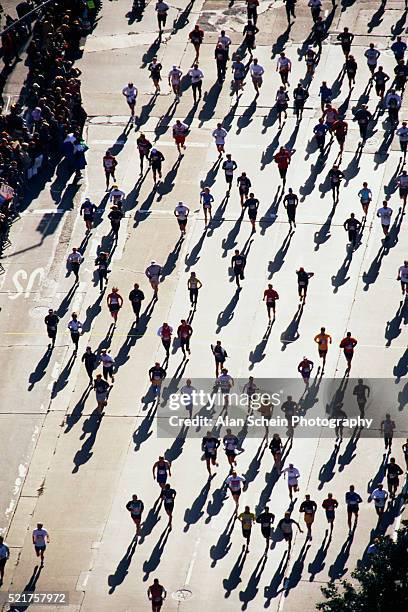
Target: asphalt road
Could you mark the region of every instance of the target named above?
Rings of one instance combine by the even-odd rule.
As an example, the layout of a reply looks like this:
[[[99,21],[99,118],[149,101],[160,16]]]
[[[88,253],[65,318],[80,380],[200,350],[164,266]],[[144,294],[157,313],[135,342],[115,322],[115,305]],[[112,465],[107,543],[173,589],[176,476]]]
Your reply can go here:
[[[298,533],[289,559],[277,534],[266,558],[262,536],[255,525],[249,553],[243,555],[241,531],[233,516],[233,501],[220,490],[229,468],[221,452],[219,472],[209,484],[198,444],[204,429],[192,432],[185,441],[156,435],[160,414],[142,402],[148,388],[147,369],[165,356],[156,331],[166,319],[174,327],[189,314],[187,279],[193,269],[203,284],[194,318],[191,356],[184,362],[179,349],[171,354],[167,372],[167,393],[177,390],[189,376],[195,384],[215,376],[210,344],[219,338],[229,353],[228,367],[240,391],[244,380],[298,378],[297,365],[305,354],[319,365],[313,337],[324,324],[333,338],[323,380],[343,377],[345,365],[339,343],[348,329],[359,340],[351,375],[368,379],[384,379],[384,388],[403,391],[407,370],[406,319],[395,272],[406,257],[405,226],[394,181],[400,158],[397,139],[378,153],[386,126],[381,116],[361,154],[357,154],[358,128],[351,120],[353,106],[365,100],[373,111],[377,102],[373,89],[367,94],[369,74],[363,54],[370,41],[376,42],[386,72],[393,70],[392,37],[404,30],[405,17],[398,2],[388,2],[383,11],[377,2],[347,2],[347,11],[324,2],[324,15],[332,22],[301,124],[297,126],[291,111],[281,132],[271,110],[279,81],[274,67],[282,43],[293,62],[292,85],[305,76],[305,65],[299,52],[312,24],[306,2],[298,2],[296,23],[288,34],[283,3],[261,2],[256,54],[267,73],[257,102],[249,80],[237,105],[229,94],[228,79],[221,90],[215,86],[214,46],[220,29],[227,29],[235,47],[241,42],[245,4],[212,2],[171,5],[169,24],[176,20],[177,32],[167,31],[158,45],[153,3],[147,5],[142,21],[127,22],[128,1],[106,2],[96,29],[87,41],[81,63],[84,103],[89,116],[85,136],[89,147],[87,172],[78,187],[59,173],[30,188],[31,201],[12,229],[12,243],[2,260],[0,325],[2,366],[0,415],[1,473],[0,523],[12,552],[2,590],[20,590],[28,585],[38,591],[69,591],[71,611],[148,610],[146,589],[156,575],[169,592],[164,609],[194,611],[212,607],[218,610],[313,610],[323,583],[348,575],[362,557],[376,526],[375,512],[368,499],[372,487],[383,478],[383,444],[377,424],[387,409],[395,410],[398,432],[393,451],[402,466],[401,438],[408,436],[402,396],[392,392],[371,412],[376,421],[373,437],[356,436],[335,447],[334,433],[321,429],[313,439],[297,432],[285,463],[293,462],[301,471],[300,492],[292,515],[303,524],[298,508],[307,491],[319,505],[311,543]],[[112,146],[118,158],[117,184],[126,192],[126,215],[112,260],[109,286],[117,285],[126,300],[116,330],[109,334],[110,316],[94,279],[94,257],[110,230],[101,156]],[[335,104],[343,109],[350,127],[341,166],[346,176],[334,214],[325,176],[339,153],[335,142],[322,163],[310,140],[321,109],[317,93],[322,80],[337,84]],[[286,482],[272,471],[272,459],[261,438],[247,434],[237,466],[250,483],[239,504],[259,508],[267,502],[279,520],[289,505]],[[193,109],[190,89],[185,90],[176,108],[165,78],[160,96],[153,101],[146,65],[156,52],[166,74],[174,63],[187,73],[194,56],[187,34],[198,19],[206,31],[200,62],[204,75],[204,99]],[[260,225],[253,236],[246,216],[240,221],[240,205],[236,187],[225,201],[225,183],[211,134],[219,120],[228,128],[226,148],[251,179],[260,207]],[[94,416],[95,400],[79,358],[87,345],[109,348],[119,368],[103,421],[99,426]],[[146,310],[140,330],[136,330],[126,294],[137,281],[150,301],[152,293],[143,272],[153,258],[164,266],[166,272],[157,303]],[[273,153],[284,143],[296,148],[287,181],[300,196],[296,231],[290,235]],[[156,512],[157,487],[150,470],[160,453],[173,460],[172,486],[177,490],[173,529],[167,532],[165,511]],[[139,177],[136,139],[140,128],[165,155],[164,180],[153,192],[151,172]],[[374,195],[358,249],[349,258],[343,222],[352,211],[362,218],[357,193],[366,179]],[[335,36],[347,25],[357,35],[352,49],[359,65],[357,83],[349,96],[347,84],[339,81],[343,58]],[[30,534],[37,521],[43,522],[51,537],[44,569],[37,576]],[[348,538],[344,494],[352,482],[363,498],[358,529]],[[135,491],[146,506],[143,540],[132,544],[134,529],[124,505]],[[243,289],[237,293],[228,271],[234,248],[250,249]],[[386,195],[395,214],[390,249],[381,249],[382,231],[375,213]],[[89,239],[84,243],[84,227],[77,210],[84,196],[91,197],[102,213]],[[127,105],[119,92],[130,79],[139,87],[137,131],[128,129]],[[42,318],[51,306],[63,315],[55,350],[50,355]],[[179,161],[169,128],[177,117],[190,125],[186,154]],[[82,244],[85,257],[76,291],[64,263],[71,248]],[[332,539],[328,540],[321,502],[330,490],[340,503]],[[206,234],[199,200],[200,184],[211,185],[216,215]],[[77,311],[86,330],[76,360],[66,328],[72,310]],[[300,266],[315,272],[304,309],[299,312],[295,272]],[[268,333],[263,291],[271,281],[279,294],[276,320]],[[182,199],[191,209],[186,238],[182,243],[172,209]],[[398,507],[392,508],[383,526],[391,533],[398,522]]]

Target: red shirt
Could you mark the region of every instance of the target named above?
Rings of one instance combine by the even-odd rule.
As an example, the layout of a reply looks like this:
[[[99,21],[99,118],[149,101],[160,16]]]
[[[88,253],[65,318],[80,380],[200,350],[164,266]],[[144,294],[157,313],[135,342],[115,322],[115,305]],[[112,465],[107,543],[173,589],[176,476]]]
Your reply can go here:
[[[348,127],[347,123],[341,120],[339,120],[334,123],[333,128],[334,131],[336,135],[337,136],[341,137],[346,135],[348,128]]]
[[[179,338],[186,339],[192,334],[192,329],[190,325],[186,324],[187,325],[181,325],[179,326],[177,331]]]
[[[285,169],[286,167],[287,169],[290,162],[291,157],[291,153],[287,150],[285,149],[284,151],[280,151],[275,155],[274,159],[278,166],[278,168]]]
[[[273,302],[278,299],[279,299],[279,296],[277,292],[273,289],[266,289],[264,292],[264,299],[266,296],[266,302],[269,303]]]
[[[345,353],[352,353],[357,343],[357,340],[352,337],[347,337],[342,340],[340,344],[340,348],[343,348]]]

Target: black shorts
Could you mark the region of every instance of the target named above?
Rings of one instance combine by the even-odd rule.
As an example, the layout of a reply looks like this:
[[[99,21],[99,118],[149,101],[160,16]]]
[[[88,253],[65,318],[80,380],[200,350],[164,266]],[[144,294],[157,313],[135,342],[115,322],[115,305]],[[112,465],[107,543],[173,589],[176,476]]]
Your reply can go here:
[[[322,358],[327,356],[327,352],[328,352],[327,350],[323,350],[319,348],[318,350],[319,356],[320,357]]]
[[[402,152],[406,152],[407,151],[407,147],[408,143],[407,141],[400,141],[400,148]]]
[[[112,303],[114,304],[109,304],[109,310],[111,313],[114,312],[118,312],[120,308],[118,303]]]
[[[8,559],[4,558],[0,559],[0,570],[4,570],[5,566],[6,563]]]
[[[215,461],[217,457],[217,453],[211,453],[207,451],[204,451],[204,456],[206,460],[213,460]]]
[[[231,491],[232,496],[237,496],[238,498],[241,494],[241,489],[235,491]]]
[[[248,216],[250,220],[254,220],[255,221],[257,217],[257,213],[255,212],[248,212]]]
[[[235,450],[231,450],[227,449],[225,451],[227,457],[231,456],[235,457],[236,453],[235,454]]]
[[[173,501],[164,504],[165,510],[168,512],[173,512],[174,507],[174,503]]]
[[[233,180],[233,175],[227,175],[226,173],[225,177],[225,181],[226,179],[227,184],[231,185]]]
[[[400,187],[399,192],[400,197],[403,198],[407,197],[408,191],[408,187]]]
[[[251,534],[251,529],[244,528],[244,525],[242,528],[242,534],[245,538],[249,538]]]
[[[352,506],[347,506],[347,511],[349,515],[353,514],[357,515],[359,511],[359,507],[357,505],[356,507]]]
[[[269,539],[271,535],[271,527],[269,526],[267,527],[261,527],[261,532],[264,538]]]
[[[35,551],[38,553],[42,552],[41,551],[45,552],[46,549],[46,545],[40,546],[36,546],[35,544]]]
[[[187,223],[187,219],[183,220],[178,219],[178,223],[180,228],[183,229],[185,229]]]

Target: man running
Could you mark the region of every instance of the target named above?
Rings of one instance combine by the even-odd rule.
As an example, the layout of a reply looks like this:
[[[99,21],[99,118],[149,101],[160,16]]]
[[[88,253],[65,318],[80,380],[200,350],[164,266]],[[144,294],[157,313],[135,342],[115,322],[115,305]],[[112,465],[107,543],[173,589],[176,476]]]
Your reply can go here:
[[[162,274],[162,268],[157,262],[153,260],[150,265],[146,268],[145,273],[149,281],[154,293],[154,299],[157,299],[160,275]]]
[[[160,612],[163,603],[167,595],[167,593],[163,586],[159,583],[159,579],[155,578],[153,583],[148,589],[148,598],[152,605],[152,612]]]
[[[220,159],[225,151],[224,147],[225,145],[225,139],[227,135],[227,131],[223,128],[221,123],[217,123],[217,127],[212,133],[212,135],[215,141],[216,148],[218,152],[219,156]]]
[[[74,345],[74,354],[76,354],[78,349],[79,339],[82,330],[83,324],[77,319],[77,313],[73,312],[71,316],[72,316],[71,320],[68,324],[68,328],[70,332],[72,341]]]
[[[361,222],[356,219],[354,213],[351,213],[349,218],[345,221],[343,225],[344,229],[348,232],[348,236],[349,244],[352,250],[356,250],[357,243],[358,233],[361,227]]]
[[[166,376],[166,370],[161,366],[159,362],[155,362],[154,366],[151,367],[148,372],[149,378],[151,384],[151,388],[154,394],[159,398],[160,396],[161,386]]]
[[[380,425],[380,431],[383,436],[384,440],[385,449],[389,455],[391,451],[393,438],[395,427],[396,429],[395,422],[391,418],[390,414],[388,412],[382,421]]]
[[[137,137],[136,143],[139,155],[140,161],[140,175],[144,174],[143,173],[144,159],[149,160],[149,154],[153,144],[149,141],[146,137],[142,132],[138,138]]]
[[[406,260],[405,260],[402,266],[400,266],[398,270],[397,281],[399,281],[401,285],[401,289],[402,293],[403,296],[408,294],[408,261]]]
[[[149,159],[149,163],[152,170],[154,184],[156,187],[157,181],[157,176],[160,180],[162,177],[162,164],[165,160],[165,158],[161,151],[153,147],[150,152]]]
[[[114,383],[114,372],[115,362],[112,356],[108,353],[106,348],[102,348],[100,354],[99,359],[102,364],[103,370],[103,377],[107,382],[110,377],[112,383]]]
[[[80,210],[80,216],[83,216],[86,227],[86,233],[88,233],[92,230],[93,226],[94,218],[97,209],[96,205],[91,202],[89,198],[85,198],[85,200],[82,204]]]
[[[198,61],[200,52],[200,48],[203,41],[204,36],[204,32],[197,23],[189,34],[189,39],[193,46],[195,50],[195,54],[194,63]]]
[[[179,339],[181,349],[183,353],[184,358],[186,358],[186,350],[189,355],[191,353],[190,348],[190,339],[193,333],[193,330],[191,326],[187,321],[183,319],[180,324],[177,330],[177,335]]]
[[[116,180],[115,175],[115,170],[118,163],[116,159],[112,154],[110,150],[107,150],[103,158],[103,166],[105,174],[106,182],[106,191],[110,190],[109,189],[109,184],[111,177],[115,183]]]
[[[247,176],[245,172],[242,172],[240,176],[237,178],[237,182],[240,198],[242,208],[243,206],[244,208],[245,201],[248,197],[251,186],[252,185],[250,180]]]
[[[44,565],[44,557],[47,545],[50,541],[49,535],[47,531],[43,527],[43,523],[37,523],[37,527],[33,530],[32,535],[32,540],[35,550],[37,557],[40,557],[41,561],[41,567],[45,566]]]
[[[293,193],[293,189],[289,188],[287,193],[284,198],[283,203],[287,213],[290,230],[292,230],[292,224],[295,229],[296,227],[296,211],[299,201],[297,194]]]
[[[290,59],[286,57],[285,53],[281,52],[277,61],[277,65],[276,70],[279,73],[283,86],[289,85],[288,78],[290,71],[291,73],[292,64]]]
[[[304,305],[306,303],[306,299],[309,281],[309,279],[314,276],[314,272],[306,272],[303,267],[300,267],[298,271],[296,271],[298,287],[298,293],[300,301],[303,301]]]
[[[240,253],[238,249],[234,250],[234,255],[231,260],[231,265],[237,286],[237,290],[241,290],[240,280],[244,280],[244,272],[246,264],[246,258],[244,254]]]
[[[168,522],[169,530],[173,529],[172,528],[172,522],[174,506],[174,500],[177,494],[175,490],[171,487],[169,483],[164,485],[164,486],[161,492],[161,499],[164,504],[164,508],[168,516]]]
[[[301,375],[306,386],[307,387],[309,386],[311,373],[313,369],[314,365],[312,361],[308,359],[305,355],[302,361],[299,363],[298,367],[298,371]]]
[[[320,155],[324,154],[325,143],[326,135],[329,129],[328,125],[325,123],[323,118],[321,117],[318,122],[313,129],[314,137],[315,135],[316,143],[320,151]]]
[[[215,361],[216,375],[216,379],[219,376],[220,370],[224,369],[224,364],[228,356],[227,352],[224,347],[222,347],[220,339],[219,341],[218,339],[215,345],[211,345],[211,350],[214,356]]]
[[[324,509],[326,514],[326,518],[329,525],[330,533],[330,538],[333,531],[334,522],[335,518],[335,511],[338,506],[338,501],[334,498],[332,493],[328,493],[327,498],[323,501],[322,506]],[[326,534],[327,532],[329,530],[326,530]]]
[[[183,202],[179,202],[177,206],[176,206],[174,210],[174,214],[177,220],[180,230],[181,236],[185,236],[186,232],[186,228],[188,217],[190,210]]]
[[[56,338],[58,325],[60,320],[58,316],[53,309],[48,309],[48,313],[44,319],[44,322],[46,326],[48,337],[52,342],[48,344],[48,348],[53,349],[55,345]]]
[[[75,284],[79,284],[79,270],[80,266],[84,259],[82,255],[75,246],[72,251],[69,255],[67,259],[67,263],[74,275],[75,279]]]
[[[249,552],[249,544],[251,535],[252,525],[255,523],[256,519],[255,515],[250,511],[250,506],[245,506],[244,512],[238,515],[238,519],[241,523],[242,530],[242,534],[246,542],[246,551]]]
[[[351,336],[351,332],[347,332],[346,337],[342,339],[342,340],[339,346],[343,349],[344,355],[347,363],[347,367],[346,372],[348,376],[351,368],[351,364],[354,354],[354,349],[357,344],[357,340]]]
[[[348,524],[350,534],[355,530],[358,522],[359,504],[362,503],[362,499],[360,495],[355,491],[354,485],[350,485],[349,490],[345,495],[345,500],[347,508]],[[353,529],[351,524],[353,514],[354,516],[354,522]]]
[[[304,513],[304,520],[307,527],[307,539],[312,541],[312,526],[317,508],[316,502],[310,499],[310,495],[306,493],[305,500],[300,504],[299,512]]]
[[[109,214],[108,213],[108,218],[111,224],[111,232],[113,235],[115,241],[117,242],[119,233],[120,227],[121,222],[124,216],[123,212],[119,209],[118,205],[113,205]]]
[[[250,193],[249,198],[245,201],[244,205],[248,213],[248,217],[252,227],[252,233],[256,233],[256,227],[255,227],[259,205],[259,199],[255,198],[254,193]]]
[[[340,41],[343,52],[346,59],[349,57],[351,49],[351,45],[353,41],[355,35],[350,32],[349,33],[349,28],[345,27],[343,31],[337,36],[337,40]]]
[[[284,518],[281,519],[278,524],[277,527],[282,533],[285,540],[288,544],[288,552],[290,553],[292,545],[293,533],[293,524],[297,527],[300,533],[304,533],[300,526],[298,522],[291,518],[291,512],[285,512]]]
[[[136,325],[138,325],[140,320],[140,312],[142,303],[145,298],[143,291],[139,288],[139,284],[135,283],[133,288],[130,292],[128,298],[131,303],[133,311],[135,315],[136,319]]]
[[[269,507],[267,505],[261,514],[259,514],[255,521],[261,526],[261,531],[262,535],[265,539],[266,544],[265,547],[265,555],[267,555],[271,535],[272,525],[275,519],[275,515],[269,511]]]
[[[391,218],[393,211],[388,205],[387,201],[385,199],[383,202],[383,206],[377,210],[377,217],[379,217],[381,221],[382,230],[385,237],[384,240],[387,240],[389,235],[389,230],[391,222]]]
[[[234,172],[237,168],[236,162],[232,159],[231,154],[227,154],[226,159],[223,163],[222,167],[223,171],[224,169],[225,179],[228,186],[227,192],[227,196],[229,195],[234,176]]]
[[[191,272],[189,278],[187,282],[187,286],[189,293],[191,307],[195,309],[197,305],[199,291],[203,286],[201,281],[197,277],[195,272]]]
[[[274,157],[274,160],[278,167],[279,174],[282,180],[284,187],[286,182],[286,177],[288,168],[291,161],[291,158],[295,151],[296,150],[291,150],[281,146],[278,152]]]
[[[175,141],[180,158],[182,155],[181,149],[186,149],[185,142],[186,137],[188,132],[188,126],[180,121],[181,120],[176,120],[175,124],[174,124],[172,129],[173,137]]]
[[[103,284],[105,281],[105,289],[108,281],[107,273],[108,275],[109,253],[100,251],[95,261],[95,266],[97,266],[97,272],[99,284],[100,292],[103,292],[104,288]]]
[[[225,483],[226,487],[230,490],[232,497],[235,502],[235,514],[239,513],[238,512],[239,500],[242,490],[240,485],[245,485],[246,479],[242,476],[238,476],[236,472],[232,470],[232,473],[226,478]]]
[[[258,58],[253,58],[252,62],[250,66],[250,72],[252,80],[256,94],[256,97],[259,96],[259,91],[262,85],[263,81],[264,68],[258,62]]]
[[[208,217],[211,224],[212,218],[212,203],[214,202],[214,198],[210,191],[210,187],[205,187],[200,193],[200,202],[203,207],[205,227],[206,229],[208,226]]]
[[[227,410],[229,402],[229,395],[231,390],[234,385],[234,381],[232,377],[228,374],[228,369],[222,368],[220,376],[216,380],[216,388],[220,390],[224,397],[224,409]],[[227,430],[227,432],[231,430]]]
[[[130,113],[131,113],[130,117],[131,121],[135,115],[135,106],[138,93],[137,89],[132,82],[129,82],[127,86],[122,89],[122,94],[126,99],[126,101],[130,109]]]
[[[99,362],[99,358],[97,356],[95,352],[93,352],[91,347],[87,345],[85,352],[82,356],[81,361],[84,363],[85,369],[89,378],[89,383],[92,389],[93,385],[93,374]]]
[[[375,489],[371,493],[368,502],[374,501],[375,510],[378,517],[378,521],[380,521],[384,513],[385,509],[386,502],[388,497],[388,493],[383,489],[383,484],[379,483]]]
[[[157,19],[159,31],[159,41],[162,33],[162,30],[165,28],[169,7],[164,1],[160,0],[158,0],[158,1],[155,6],[155,10],[157,14]]]
[[[223,438],[224,451],[230,466],[230,473],[233,474],[233,468],[232,466],[237,464],[236,460],[236,456],[238,451],[239,441],[236,435],[232,434],[231,429],[227,429],[226,434]]]
[[[204,76],[203,72],[202,72],[197,63],[196,62],[190,70],[189,69],[188,75],[191,80],[192,91],[194,104],[196,105],[201,98],[202,94],[202,84]],[[198,101],[197,99],[197,92],[198,93]]]
[[[271,322],[271,310],[273,313],[273,320],[275,320],[275,316],[276,302],[279,298],[278,294],[273,288],[273,284],[268,284],[268,288],[264,292],[263,299],[266,303],[268,318]]]
[[[333,202],[335,204],[339,202],[339,190],[341,182],[344,177],[343,172],[339,169],[337,165],[333,165],[328,174],[331,188],[332,192]]]
[[[391,499],[395,498],[399,484],[399,476],[403,475],[403,471],[401,468],[396,462],[395,458],[392,457],[386,467],[387,483],[388,489]]]
[[[287,478],[289,495],[291,502],[293,499],[293,492],[298,492],[299,488],[298,481],[300,477],[300,473],[298,469],[290,462],[289,466],[282,471],[285,479]]]
[[[163,456],[159,456],[158,461],[155,462],[152,469],[153,477],[157,482],[162,490],[164,489],[168,476],[172,477],[171,476],[171,463],[164,458]]]
[[[209,480],[213,478],[216,473],[213,474],[211,470],[211,465],[218,467],[217,456],[217,450],[220,445],[220,440],[213,435],[210,431],[207,431],[206,436],[203,437],[201,445],[201,449],[204,454],[204,456],[206,463],[207,471],[209,475]]]
[[[180,91],[182,71],[174,64],[168,75],[168,83],[172,88],[173,92],[175,96],[175,103],[180,99]]]
[[[141,524],[142,514],[144,510],[144,504],[142,500],[138,498],[137,494],[133,494],[131,500],[126,503],[126,508],[129,512],[132,519],[136,527],[136,537],[140,535],[140,528]]]
[[[324,371],[329,344],[333,343],[332,342],[332,338],[326,331],[325,327],[321,327],[320,333],[314,337],[314,341],[318,344],[318,348],[319,356],[323,361],[322,366],[322,372]]]
[[[399,189],[399,195],[401,199],[403,204],[402,209],[402,214],[405,214],[405,210],[408,193],[408,174],[406,170],[403,170],[400,176],[399,176],[397,180],[397,184]]]
[[[358,192],[358,197],[359,195],[361,205],[364,213],[364,218],[366,218],[368,211],[369,204],[371,203],[372,199],[372,193],[370,188],[369,190],[368,184],[367,182],[363,182],[363,186],[361,190]]]

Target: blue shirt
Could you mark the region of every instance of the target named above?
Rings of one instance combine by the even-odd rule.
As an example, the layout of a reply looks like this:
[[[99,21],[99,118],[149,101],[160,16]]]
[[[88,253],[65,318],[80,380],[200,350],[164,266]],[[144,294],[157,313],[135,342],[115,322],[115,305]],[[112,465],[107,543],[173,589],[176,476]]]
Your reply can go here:
[[[320,96],[323,101],[330,101],[332,96],[332,91],[329,87],[325,86],[321,86],[320,89]]]
[[[314,134],[319,135],[325,136],[328,130],[328,126],[326,124],[322,124],[318,123],[314,128],[313,130]]]
[[[350,506],[358,507],[358,504],[362,502],[362,500],[358,493],[349,491],[345,493],[345,500],[347,505]]]

